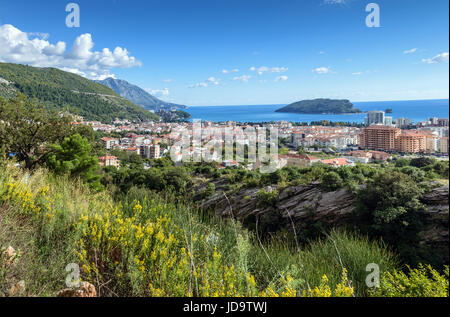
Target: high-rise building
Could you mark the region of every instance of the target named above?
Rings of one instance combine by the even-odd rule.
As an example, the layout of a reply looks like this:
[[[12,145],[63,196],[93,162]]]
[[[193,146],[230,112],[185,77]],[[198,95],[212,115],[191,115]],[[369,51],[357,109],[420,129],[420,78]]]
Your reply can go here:
[[[449,125],[449,119],[444,118],[440,118],[439,120],[438,118],[438,125],[444,127],[448,127]]]
[[[365,124],[368,126],[375,124],[381,124],[381,125],[385,124],[385,112],[383,111],[372,111],[367,113],[367,117],[365,119]]]
[[[393,117],[387,116],[386,116],[384,120],[384,125],[388,126],[392,126],[393,124]]]
[[[412,120],[407,118],[400,118],[396,119],[396,127],[400,128],[404,128],[412,125]]]
[[[415,153],[426,152],[426,138],[425,134],[419,131],[404,130],[396,139],[396,149],[400,152]]]
[[[396,149],[396,139],[402,130],[395,127],[382,125],[371,125],[370,127],[364,128],[360,136],[360,147],[366,149],[376,149],[381,150],[392,151]]]
[[[434,125],[438,125],[438,123],[439,119],[436,117],[432,117],[434,118],[429,118],[428,121],[429,124]]]

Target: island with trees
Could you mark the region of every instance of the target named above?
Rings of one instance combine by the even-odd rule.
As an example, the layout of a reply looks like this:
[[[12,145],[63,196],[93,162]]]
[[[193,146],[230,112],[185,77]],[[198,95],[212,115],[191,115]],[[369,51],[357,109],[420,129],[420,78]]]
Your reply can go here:
[[[354,108],[354,105],[348,100],[324,99],[316,99],[312,100],[305,100],[293,103],[284,107],[280,109],[276,110],[276,112],[296,113],[305,114],[345,114],[362,113],[361,109]]]

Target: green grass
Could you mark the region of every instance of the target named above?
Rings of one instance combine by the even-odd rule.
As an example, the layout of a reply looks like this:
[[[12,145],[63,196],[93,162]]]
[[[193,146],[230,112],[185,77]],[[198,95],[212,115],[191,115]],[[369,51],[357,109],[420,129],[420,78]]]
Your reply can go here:
[[[255,271],[263,274],[254,273],[263,284],[268,284],[276,278],[280,271],[287,271],[296,278],[301,288],[319,284],[324,274],[328,277],[331,285],[337,285],[341,279],[342,268],[346,268],[350,279],[355,287],[356,295],[364,297],[367,293],[365,281],[367,275],[366,266],[370,263],[378,264],[381,272],[390,271],[398,267],[398,262],[394,254],[389,251],[383,244],[375,241],[369,241],[366,237],[334,230],[325,239],[313,241],[307,246],[298,249],[287,243],[285,238],[274,238],[266,248],[267,255],[261,248],[254,249],[254,263]]]

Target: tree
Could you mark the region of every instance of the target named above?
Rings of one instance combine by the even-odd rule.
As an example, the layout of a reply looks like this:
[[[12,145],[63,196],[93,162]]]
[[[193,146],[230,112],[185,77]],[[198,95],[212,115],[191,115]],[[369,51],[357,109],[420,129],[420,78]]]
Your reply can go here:
[[[90,154],[91,150],[91,146],[87,139],[83,138],[79,134],[75,134],[65,138],[63,142],[59,145],[53,145],[51,151],[48,153],[46,162],[48,167],[57,174],[63,175],[65,174],[71,177],[78,177],[85,181],[91,188],[98,189],[102,188],[99,181],[101,176],[94,174],[98,169],[98,159]]]
[[[426,261],[430,264],[428,256],[421,247],[419,233],[423,227],[422,211],[426,207],[419,201],[424,190],[408,175],[397,171],[387,170],[381,172],[368,182],[366,188],[361,190],[358,194],[357,201],[357,212],[361,217],[361,221],[360,228],[366,233],[377,238],[382,237],[384,241],[394,246],[401,257],[405,262],[416,266],[418,262],[427,257]]]
[[[430,165],[434,164],[436,161],[436,159],[429,157],[420,157],[418,158],[413,158],[410,163],[410,165],[415,167],[420,168]]]
[[[411,161],[408,159],[404,158],[400,158],[395,161],[395,166],[398,167],[404,167],[409,166]]]
[[[411,166],[407,166],[400,169],[400,171],[404,174],[409,175],[415,182],[419,183],[424,181],[426,177],[426,172],[418,168]]]
[[[342,187],[343,185],[343,181],[340,175],[334,171],[330,171],[330,172],[325,173],[322,178],[322,180],[321,187],[328,191],[333,191],[338,189]]]
[[[19,93],[17,97],[11,100],[7,100],[0,98],[0,144],[4,145],[6,152],[12,153],[16,153],[19,160],[25,162],[25,168],[29,169],[33,169],[44,163],[47,155],[49,145],[57,143],[64,139],[71,132],[70,118],[59,114],[57,112],[46,110],[43,105],[38,104],[36,100],[30,100]]]

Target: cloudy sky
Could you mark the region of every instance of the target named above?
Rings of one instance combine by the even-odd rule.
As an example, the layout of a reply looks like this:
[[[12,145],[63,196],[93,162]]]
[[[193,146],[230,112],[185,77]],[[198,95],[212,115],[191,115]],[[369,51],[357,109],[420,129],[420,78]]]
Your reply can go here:
[[[425,99],[448,98],[449,72],[449,5],[448,0],[381,0],[377,1],[349,0],[131,0],[74,1],[80,6],[80,28],[66,27],[66,1],[54,0],[1,0],[0,5],[0,62],[18,63],[41,67],[55,67],[93,79],[112,77],[127,80],[166,100],[189,105],[279,104],[316,97],[345,98],[355,101]],[[366,4],[376,1],[380,8],[380,28],[366,27]]]

